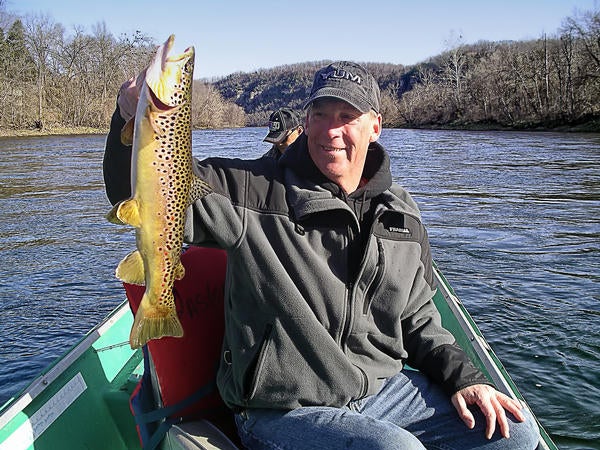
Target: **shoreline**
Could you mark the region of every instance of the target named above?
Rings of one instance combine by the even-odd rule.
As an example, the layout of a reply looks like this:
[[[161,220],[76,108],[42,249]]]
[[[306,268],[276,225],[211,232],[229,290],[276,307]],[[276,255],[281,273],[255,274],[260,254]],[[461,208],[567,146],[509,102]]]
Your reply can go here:
[[[88,127],[49,127],[41,129],[30,128],[24,129],[4,129],[0,128],[0,137],[37,137],[48,136],[71,135],[93,135],[108,134],[108,128],[104,129]]]
[[[589,122],[583,124],[546,127],[542,126],[520,126],[512,127],[500,126],[493,124],[443,124],[412,126],[384,127],[392,129],[410,129],[433,130],[474,131],[511,131],[534,132],[553,132],[576,133],[600,133],[600,124],[597,122]],[[24,129],[6,129],[0,128],[0,138],[35,137],[68,135],[108,135],[109,128],[77,127],[59,127],[49,127],[41,129],[30,128]]]

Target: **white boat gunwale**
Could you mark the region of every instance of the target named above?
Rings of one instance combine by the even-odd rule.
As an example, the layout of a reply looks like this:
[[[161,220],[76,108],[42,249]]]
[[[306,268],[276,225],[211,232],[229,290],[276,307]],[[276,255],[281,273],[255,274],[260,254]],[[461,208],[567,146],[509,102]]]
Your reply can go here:
[[[28,385],[15,397],[8,400],[0,410],[9,405],[0,416],[0,429],[3,428],[51,385],[57,379],[79,358],[119,320],[126,314],[131,313],[126,300],[115,309],[101,322],[93,328],[63,356],[58,358],[49,368],[44,371]],[[128,346],[128,341],[122,344]]]

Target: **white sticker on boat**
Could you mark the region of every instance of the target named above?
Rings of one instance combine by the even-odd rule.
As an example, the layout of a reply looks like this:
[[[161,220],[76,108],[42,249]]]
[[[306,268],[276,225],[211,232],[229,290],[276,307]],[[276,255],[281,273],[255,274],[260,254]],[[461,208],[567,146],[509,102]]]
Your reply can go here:
[[[87,388],[85,381],[80,372],[68,382],[51,398],[42,406],[25,422],[21,425],[2,443],[0,443],[0,450],[23,450],[29,448],[34,442]]]

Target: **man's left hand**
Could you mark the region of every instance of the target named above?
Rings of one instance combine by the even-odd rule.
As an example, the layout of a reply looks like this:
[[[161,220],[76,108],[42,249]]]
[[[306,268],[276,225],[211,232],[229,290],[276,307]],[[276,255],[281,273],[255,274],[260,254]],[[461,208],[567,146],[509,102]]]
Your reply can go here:
[[[461,389],[450,398],[459,415],[468,428],[472,429],[476,423],[472,413],[468,410],[468,405],[478,405],[486,419],[486,438],[491,439],[496,427],[496,423],[498,423],[500,431],[503,437],[509,438],[509,428],[506,413],[508,411],[513,414],[516,419],[521,422],[525,421],[525,417],[521,411],[522,405],[517,401],[498,391],[490,386],[482,384],[477,384]]]

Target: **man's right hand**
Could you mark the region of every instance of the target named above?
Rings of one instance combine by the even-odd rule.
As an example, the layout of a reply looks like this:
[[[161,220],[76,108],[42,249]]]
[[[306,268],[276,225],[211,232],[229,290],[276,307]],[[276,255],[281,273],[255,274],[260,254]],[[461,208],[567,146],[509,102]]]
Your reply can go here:
[[[122,118],[127,122],[135,115],[140,92],[140,91],[145,79],[145,70],[135,77],[132,77],[121,85],[118,95],[117,103],[119,107],[119,111]]]

